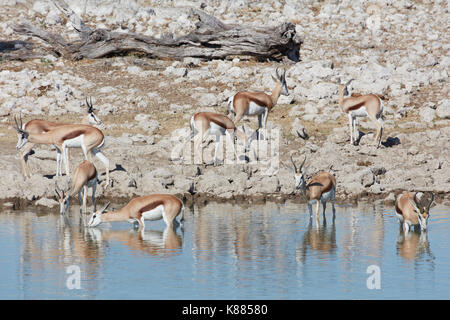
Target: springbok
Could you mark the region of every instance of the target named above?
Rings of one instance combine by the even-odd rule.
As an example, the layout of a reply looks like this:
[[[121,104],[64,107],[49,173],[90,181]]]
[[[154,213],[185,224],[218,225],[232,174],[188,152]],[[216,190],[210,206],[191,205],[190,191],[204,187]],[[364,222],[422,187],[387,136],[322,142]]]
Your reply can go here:
[[[356,127],[356,117],[368,117],[375,125],[377,129],[377,132],[374,139],[374,144],[376,144],[377,148],[380,146],[384,124],[382,118],[383,106],[383,102],[381,98],[374,94],[369,94],[357,96],[348,96],[348,92],[347,87],[353,79],[351,79],[344,85],[339,83],[339,105],[342,111],[348,115],[350,130],[350,139],[351,144],[356,144],[356,141],[359,136]]]
[[[190,120],[190,124],[191,134],[186,139],[184,145],[190,141],[195,137],[194,142],[194,153],[201,163],[203,163],[203,151],[201,148],[203,142],[209,134],[217,136],[216,137],[214,158],[213,160],[214,164],[216,163],[218,150],[220,145],[220,137],[225,134],[226,138],[232,147],[237,159],[236,151],[234,147],[234,139],[235,135],[240,140],[244,141],[246,148],[249,146],[249,140],[246,134],[238,129],[230,118],[224,115],[210,112],[200,112],[193,115]]]
[[[80,209],[83,213],[87,213],[87,196],[88,188],[92,188],[92,200],[94,208],[94,211],[96,211],[96,203],[95,194],[98,181],[97,172],[96,168],[90,161],[84,160],[76,169],[73,177],[71,186],[66,190],[61,190],[55,182],[56,187],[55,191],[57,198],[60,204],[60,214],[64,215],[67,211],[70,203],[70,198],[77,194],[78,194],[80,205]],[[83,200],[81,197],[81,193],[83,193]]]
[[[276,72],[276,77],[272,76],[273,79],[276,83],[275,87],[270,95],[263,92],[258,92],[242,91],[237,93],[228,99],[228,107],[235,116],[234,123],[237,125],[244,115],[251,116],[258,115],[258,133],[261,127],[266,128],[268,114],[277,103],[280,94],[287,96],[289,93],[285,79],[286,69],[281,75],[279,72],[277,67]]]
[[[29,121],[23,125],[21,129],[28,132],[33,134],[37,134],[44,133],[58,126],[70,124],[68,123],[63,123],[47,121],[47,120],[34,119]],[[23,173],[26,178],[30,178],[31,174],[30,169],[28,163],[28,157],[32,154],[32,150],[35,144],[28,142],[22,147],[22,151],[19,155]],[[90,97],[90,104],[86,97],[86,102],[87,110],[80,123],[88,125],[90,124],[95,125],[101,125],[102,123],[96,114],[92,104],[92,100]],[[19,133],[18,137],[18,141],[17,145],[21,144],[21,136]]]
[[[69,175],[70,173],[67,153],[69,148],[81,148],[84,154],[85,160],[89,160],[87,156],[91,153],[97,157],[105,166],[106,170],[106,186],[109,186],[109,160],[101,153],[100,149],[104,146],[105,140],[103,133],[97,128],[88,125],[76,124],[57,126],[44,133],[31,133],[23,129],[22,128],[22,120],[20,117],[20,126],[16,117],[14,119],[16,124],[15,129],[20,134],[19,142],[16,147],[19,151],[28,141],[35,144],[47,144],[54,145],[57,149],[58,154],[57,159],[57,175],[61,175],[61,152],[65,163],[66,174]]]
[[[404,232],[408,232],[411,226],[415,226],[420,225],[421,230],[424,231],[427,229],[428,221],[430,215],[429,211],[432,204],[434,200],[434,193],[430,192],[426,193],[418,192],[417,193],[411,192],[405,192],[398,196],[395,203],[396,214],[399,219],[399,222],[403,224],[403,228]],[[420,199],[416,198],[419,196]]]
[[[173,195],[167,194],[152,194],[154,195],[143,196],[132,199],[130,202],[118,211],[113,211],[105,212],[111,203],[107,203],[104,208],[96,212],[92,213],[88,223],[88,227],[94,227],[103,222],[126,221],[139,224],[140,229],[144,229],[145,225],[144,220],[151,220],[151,221],[163,219],[168,227],[173,227],[178,225],[177,216],[181,213],[180,223],[184,220],[184,206],[183,202]]]
[[[305,177],[306,171],[303,167],[306,161],[306,154],[301,165],[297,168],[291,154],[290,158],[293,166],[295,184],[295,188],[300,190],[303,196],[306,198],[310,215],[312,215],[312,209],[311,205],[314,201],[317,203],[316,210],[316,219],[319,220],[319,212],[320,202],[322,203],[323,209],[323,214],[325,217],[326,203],[328,200],[332,201],[333,218],[335,215],[335,195],[336,181],[333,175],[325,171],[319,172],[306,182]]]

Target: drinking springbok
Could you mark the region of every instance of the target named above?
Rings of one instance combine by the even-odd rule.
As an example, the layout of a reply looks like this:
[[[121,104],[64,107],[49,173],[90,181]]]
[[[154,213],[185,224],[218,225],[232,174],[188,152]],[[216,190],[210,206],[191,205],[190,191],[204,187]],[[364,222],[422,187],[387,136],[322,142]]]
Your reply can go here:
[[[78,194],[80,205],[80,209],[83,213],[87,213],[87,196],[88,188],[92,188],[92,200],[94,208],[94,211],[96,211],[96,205],[95,194],[98,181],[97,172],[96,168],[90,161],[84,160],[76,169],[73,177],[71,186],[66,190],[61,190],[56,184],[55,192],[57,197],[60,204],[60,214],[64,215],[67,211],[69,206],[70,200],[75,194]],[[83,193],[83,200],[81,197],[81,193]]]
[[[244,115],[251,116],[258,116],[258,133],[261,127],[266,128],[268,114],[276,104],[281,94],[286,96],[289,95],[285,77],[286,70],[280,75],[277,67],[276,72],[276,77],[272,76],[273,79],[276,83],[275,87],[270,95],[263,92],[258,92],[242,91],[237,93],[228,99],[228,107],[235,115],[234,123],[237,125]]]
[[[92,213],[88,223],[88,227],[94,227],[103,222],[126,221],[133,223],[138,223],[140,228],[145,228],[144,220],[151,220],[151,221],[163,219],[168,227],[173,227],[178,225],[177,216],[181,213],[180,223],[184,220],[184,206],[183,202],[173,195],[167,194],[152,194],[154,195],[143,196],[132,199],[130,202],[118,211],[113,211],[105,212],[111,203],[109,203],[102,209],[96,212]]]
[[[434,193],[430,192],[425,193],[421,192],[405,192],[398,196],[395,203],[396,214],[399,219],[399,222],[403,224],[403,231],[408,232],[411,226],[415,226],[420,225],[421,230],[424,231],[427,229],[428,221],[430,215],[429,211],[432,204],[434,200]]]
[[[23,129],[22,128],[22,121],[21,117],[19,126],[16,116],[15,119],[16,126],[14,127],[21,137],[20,138],[20,145],[18,142],[17,149],[19,150],[28,142],[39,144],[47,144],[54,145],[57,149],[58,154],[57,173],[61,174],[61,153],[62,153],[65,165],[66,173],[68,176],[70,173],[67,152],[68,148],[81,148],[84,154],[85,160],[90,160],[87,156],[91,153],[97,157],[105,165],[106,171],[106,186],[109,186],[109,160],[101,153],[100,149],[104,146],[105,140],[102,131],[92,126],[79,124],[65,125],[55,127],[44,133],[31,133]]]
[[[332,205],[333,217],[335,214],[335,208],[334,204],[335,200],[335,195],[336,181],[334,176],[326,171],[322,171],[313,176],[313,177],[306,182],[305,177],[306,173],[303,167],[306,161],[306,154],[301,165],[297,168],[291,154],[290,158],[294,169],[295,188],[300,190],[303,196],[306,198],[310,215],[312,215],[312,209],[311,205],[314,201],[317,203],[316,210],[316,219],[319,220],[319,212],[320,202],[322,203],[323,209],[323,214],[325,217],[326,206],[326,202],[331,199]]]
[[[34,119],[29,121],[24,125],[20,128],[30,133],[37,134],[44,133],[58,126],[70,124],[69,123],[57,122],[53,122],[45,120],[38,119]],[[28,163],[28,158],[31,153],[35,143],[28,142],[22,147],[22,151],[19,156],[23,173],[26,179],[31,177],[30,169]],[[90,104],[87,98],[86,99],[87,110],[80,123],[88,125],[90,124],[95,125],[101,125],[102,123],[96,114],[92,104],[92,100],[90,97]],[[18,140],[17,145],[21,145],[21,136],[22,135],[18,134]],[[60,156],[60,152],[56,155]],[[58,171],[58,166],[57,167],[57,173]]]
[[[203,151],[201,148],[203,142],[209,134],[216,136],[215,149],[213,161],[216,164],[218,150],[220,145],[220,137],[225,134],[226,138],[233,149],[233,151],[237,159],[236,151],[234,147],[234,139],[235,135],[240,140],[244,141],[246,148],[249,146],[249,140],[246,134],[238,129],[237,128],[231,119],[224,115],[210,112],[200,112],[192,115],[190,122],[191,134],[186,139],[184,145],[190,141],[191,139],[195,137],[194,142],[194,153],[201,163],[203,163]]]
[[[351,144],[356,144],[356,141],[359,136],[356,127],[356,117],[368,117],[375,125],[377,129],[377,132],[374,139],[374,143],[378,148],[381,142],[383,127],[384,127],[382,118],[383,106],[383,102],[380,97],[374,94],[369,94],[357,96],[348,96],[348,92],[347,87],[353,79],[351,79],[344,85],[339,83],[339,105],[342,111],[348,115],[350,130],[350,138]]]

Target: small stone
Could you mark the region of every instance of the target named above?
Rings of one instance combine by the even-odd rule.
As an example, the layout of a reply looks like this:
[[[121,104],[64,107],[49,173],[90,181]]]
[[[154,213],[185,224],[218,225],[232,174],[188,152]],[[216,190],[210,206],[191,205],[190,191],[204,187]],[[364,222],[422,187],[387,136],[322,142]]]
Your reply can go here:
[[[415,155],[419,153],[419,151],[418,147],[414,145],[415,146],[410,147],[407,152],[407,154],[411,155]]]

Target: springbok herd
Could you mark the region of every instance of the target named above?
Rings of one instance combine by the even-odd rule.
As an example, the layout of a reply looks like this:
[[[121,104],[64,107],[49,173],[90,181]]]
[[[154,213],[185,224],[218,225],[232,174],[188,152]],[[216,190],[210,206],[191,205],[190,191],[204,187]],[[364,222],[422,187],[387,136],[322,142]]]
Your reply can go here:
[[[92,188],[92,200],[94,209],[85,225],[92,228],[103,222],[112,221],[126,221],[139,225],[140,230],[145,228],[144,220],[156,220],[163,219],[167,226],[174,227],[180,225],[176,218],[181,214],[180,222],[184,219],[184,205],[181,200],[171,194],[154,194],[135,198],[118,211],[106,211],[110,203],[97,212],[95,196],[96,187],[99,182],[96,168],[90,160],[92,154],[104,164],[106,171],[106,187],[109,187],[109,160],[100,152],[105,143],[104,133],[92,125],[100,125],[101,122],[95,113],[92,103],[86,99],[87,111],[80,124],[57,123],[44,120],[35,119],[23,124],[21,117],[14,116],[15,124],[14,128],[18,133],[17,149],[20,150],[20,161],[25,179],[31,176],[27,161],[35,144],[44,144],[56,146],[57,158],[56,176],[62,176],[61,158],[64,162],[66,173],[70,177],[68,148],[81,148],[85,159],[76,169],[71,179],[71,187],[62,191],[55,182],[55,192],[60,204],[60,215],[67,213],[71,196],[78,194],[82,213],[87,217],[86,207],[88,188]],[[240,91],[228,99],[228,108],[234,116],[233,120],[226,115],[209,112],[200,112],[193,115],[190,121],[191,134],[187,137],[185,144],[194,139],[194,151],[203,164],[201,145],[208,135],[216,135],[214,159],[215,164],[220,138],[223,134],[233,147],[235,137],[244,142],[247,151],[251,140],[245,132],[238,129],[236,125],[245,116],[258,116],[258,132],[257,139],[261,138],[259,129],[266,128],[268,114],[277,103],[280,95],[289,95],[286,79],[286,69],[281,74],[277,67],[275,76],[271,76],[276,83],[271,95],[261,92]],[[358,135],[356,124],[356,117],[367,117],[375,124],[377,131],[374,141],[376,148],[380,146],[383,129],[382,115],[383,111],[383,102],[377,94],[348,95],[347,87],[353,79],[345,84],[339,84],[339,105],[342,111],[348,115],[350,129],[350,143],[355,145]],[[305,167],[306,155],[298,168],[291,154],[290,158],[295,181],[295,188],[299,190],[306,199],[309,211],[312,217],[312,203],[316,203],[315,217],[319,219],[320,202],[325,216],[327,200],[332,202],[333,217],[335,213],[335,201],[336,179],[330,172],[322,171],[305,181]],[[405,192],[397,196],[395,203],[396,213],[405,232],[409,232],[411,226],[420,226],[420,230],[426,230],[429,217],[429,210],[434,200],[434,194],[430,192]]]

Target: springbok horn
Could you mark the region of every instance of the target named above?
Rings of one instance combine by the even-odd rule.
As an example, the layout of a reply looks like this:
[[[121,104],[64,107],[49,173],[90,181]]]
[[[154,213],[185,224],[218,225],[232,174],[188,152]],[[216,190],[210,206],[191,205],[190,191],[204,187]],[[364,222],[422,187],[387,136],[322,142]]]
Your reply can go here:
[[[55,192],[58,198],[61,198],[61,196],[59,192],[58,193],[58,189],[59,188],[55,187]]]
[[[297,170],[297,168],[293,159],[292,156],[293,152],[290,156],[291,161],[294,167],[295,173],[299,172]]]
[[[299,168],[300,173],[301,172],[304,164],[305,164],[306,158],[306,154],[302,163]]]
[[[58,197],[61,197],[61,190],[57,184],[56,180],[55,182],[55,192],[57,193]]]
[[[431,199],[428,205],[428,210],[429,210],[433,202],[435,197],[433,192],[431,192]]]
[[[279,80],[280,77],[279,72],[279,68],[277,66],[276,71],[276,75]]]
[[[18,131],[20,132],[19,125],[18,124],[16,115],[14,115],[14,119],[16,126],[14,128]]]

